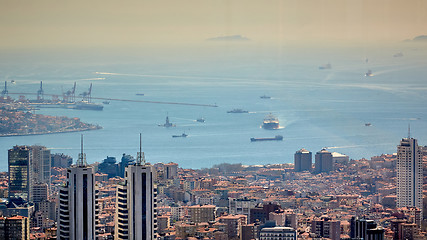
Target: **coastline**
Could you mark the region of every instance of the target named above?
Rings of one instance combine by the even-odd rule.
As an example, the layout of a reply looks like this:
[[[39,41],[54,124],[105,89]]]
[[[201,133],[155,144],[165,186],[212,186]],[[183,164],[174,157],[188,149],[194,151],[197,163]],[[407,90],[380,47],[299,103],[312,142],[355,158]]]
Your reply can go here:
[[[63,133],[80,132],[84,131],[99,130],[103,128],[100,126],[93,126],[95,127],[83,128],[74,129],[57,131],[47,132],[43,132],[25,133],[14,133],[0,134],[0,137],[8,137],[25,136],[38,135],[57,134]]]

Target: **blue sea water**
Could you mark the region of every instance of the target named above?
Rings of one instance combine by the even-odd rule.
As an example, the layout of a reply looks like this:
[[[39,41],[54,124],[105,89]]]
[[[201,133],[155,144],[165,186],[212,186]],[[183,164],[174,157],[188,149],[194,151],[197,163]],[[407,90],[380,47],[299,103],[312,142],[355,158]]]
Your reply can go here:
[[[129,54],[71,54],[67,55],[35,53],[10,54],[0,58],[0,76],[6,80],[15,80],[16,84],[9,84],[9,92],[36,92],[42,80],[45,93],[58,94],[69,89],[77,81],[77,92],[84,92],[93,82],[93,96],[98,97],[155,101],[214,104],[219,107],[207,107],[113,101],[101,111],[53,109],[42,109],[35,112],[41,114],[79,117],[82,121],[101,125],[104,129],[84,132],[84,147],[88,162],[100,162],[108,156],[115,156],[119,162],[122,153],[135,155],[139,148],[139,132],[143,137],[143,149],[149,162],[175,162],[186,168],[202,168],[225,162],[248,164],[293,163],[293,153],[303,147],[315,153],[324,147],[347,155],[353,159],[367,158],[384,153],[394,153],[401,138],[407,136],[410,123],[412,136],[418,139],[420,145],[427,145],[427,50],[406,46],[382,48],[294,48],[266,49],[246,47],[219,47],[209,50],[202,49],[190,50],[165,51],[160,54],[140,52]],[[80,132],[71,133],[0,138],[0,171],[7,171],[7,150],[16,145],[29,145],[38,144],[46,146],[54,153],[65,153],[76,159],[80,149]],[[278,130],[266,130],[259,127],[267,113],[277,116],[283,129]],[[276,135],[284,135],[284,141],[250,142],[250,137],[272,137]],[[158,127],[165,122],[167,114],[176,127],[171,128]],[[226,112],[235,108],[247,109],[249,114],[231,114]],[[318,66],[330,62],[333,69],[318,70]],[[374,76],[365,78],[364,73],[371,68]],[[181,135],[184,131],[188,138],[172,138],[172,135]],[[393,57],[394,53],[403,51],[404,57]],[[203,116],[207,122],[199,123],[194,120]],[[272,99],[260,99],[263,94],[268,95]],[[368,128],[364,123],[372,123]]]

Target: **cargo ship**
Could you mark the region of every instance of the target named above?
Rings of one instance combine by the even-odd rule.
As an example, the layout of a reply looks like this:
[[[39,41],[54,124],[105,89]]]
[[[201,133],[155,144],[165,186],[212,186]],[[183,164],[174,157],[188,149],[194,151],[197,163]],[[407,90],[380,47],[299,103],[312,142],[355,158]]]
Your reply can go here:
[[[80,101],[75,103],[74,109],[83,110],[97,110],[99,111],[104,109],[103,105],[98,104],[85,101]]]
[[[228,113],[248,113],[248,111],[240,109],[234,109],[232,110],[226,112]]]
[[[283,140],[283,136],[279,135],[277,135],[273,138],[253,138],[249,139],[252,141],[250,142],[261,141],[281,141]]]
[[[270,114],[265,117],[265,118],[262,125],[262,128],[267,129],[279,129],[280,127],[278,118],[274,116],[271,114]]]

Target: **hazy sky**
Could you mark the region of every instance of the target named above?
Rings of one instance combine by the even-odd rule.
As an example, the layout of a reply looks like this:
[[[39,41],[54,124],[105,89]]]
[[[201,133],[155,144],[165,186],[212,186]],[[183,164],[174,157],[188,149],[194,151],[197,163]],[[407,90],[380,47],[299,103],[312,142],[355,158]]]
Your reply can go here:
[[[423,0],[255,0],[160,0],[153,1],[85,0],[34,0],[0,0],[0,48],[52,47],[97,46],[110,47],[119,46],[135,46],[139,45],[197,43],[209,38],[224,35],[243,35],[256,42],[271,43],[275,44],[301,41],[311,43],[321,42],[352,41],[366,43],[385,41],[399,41],[427,33],[427,1]]]

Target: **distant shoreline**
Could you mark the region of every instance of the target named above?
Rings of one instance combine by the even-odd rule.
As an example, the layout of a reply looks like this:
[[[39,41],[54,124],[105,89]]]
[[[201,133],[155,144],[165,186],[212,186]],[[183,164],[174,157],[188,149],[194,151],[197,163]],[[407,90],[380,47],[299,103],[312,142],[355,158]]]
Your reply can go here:
[[[103,128],[100,126],[94,126],[96,127],[88,128],[84,128],[68,130],[59,131],[47,132],[43,132],[25,133],[16,133],[0,134],[0,137],[6,137],[25,136],[38,135],[57,134],[63,133],[80,132],[85,131],[98,130]]]

